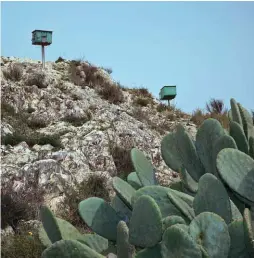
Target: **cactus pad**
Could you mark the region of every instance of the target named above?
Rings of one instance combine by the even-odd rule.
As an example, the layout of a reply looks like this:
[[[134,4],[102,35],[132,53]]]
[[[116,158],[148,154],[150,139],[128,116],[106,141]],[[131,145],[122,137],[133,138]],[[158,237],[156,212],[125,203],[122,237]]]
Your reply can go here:
[[[244,237],[243,220],[237,220],[232,222],[228,225],[228,228],[230,236],[230,240],[231,244],[230,247],[229,256],[227,257],[234,258],[249,258],[248,251],[247,253]]]
[[[221,150],[217,157],[217,167],[220,175],[223,181],[235,192],[244,198],[254,203],[254,193],[253,189],[254,181],[254,161],[251,157],[240,151],[233,149],[228,148]]]
[[[173,133],[169,133],[162,139],[161,144],[161,151],[162,157],[164,161],[167,165],[169,167],[173,170],[175,171],[179,171],[179,170],[183,165],[182,160],[180,157],[177,147],[175,139],[175,134]]]
[[[43,230],[41,227],[41,238],[45,245],[49,241],[45,240],[46,238],[47,237],[43,237],[44,229],[47,234],[48,237],[52,244],[62,239],[62,236],[57,220],[50,209],[46,206],[42,206],[40,210],[40,215],[43,227]],[[43,240],[44,238],[44,242]]]
[[[132,205],[134,205],[138,198],[143,195],[147,195],[152,197],[155,201],[159,207],[163,218],[168,217],[166,216],[175,215],[182,216],[182,214],[169,199],[167,194],[169,190],[170,189],[165,187],[159,186],[146,186],[136,191],[136,192],[132,199]]]
[[[231,223],[232,217],[231,206],[229,197],[225,188],[221,181],[217,179],[214,175],[207,173],[200,178],[199,183],[199,189],[197,194],[194,199],[193,205],[196,215],[206,211],[212,212],[218,215],[224,219],[227,224]]]
[[[237,145],[237,148],[241,151],[247,154],[249,153],[249,147],[248,142],[242,127],[236,122],[232,121],[230,121],[230,134],[234,139]]]
[[[157,180],[156,180],[154,168],[152,164],[145,156],[141,151],[136,148],[133,148],[131,151],[131,159],[136,172],[138,177],[140,180],[143,186],[155,185],[157,184]]]
[[[254,228],[252,227],[251,214],[250,210],[247,208],[244,209],[243,220],[244,238],[248,253],[249,253],[250,257],[254,257]]]
[[[198,243],[196,244],[202,245],[205,250],[211,258],[227,258],[230,246],[230,238],[227,225],[221,217],[216,214],[209,212],[203,212],[197,216],[193,219],[189,226],[189,233],[192,237]]]
[[[175,143],[177,147],[178,151],[184,167],[190,175],[195,181],[198,181],[200,177],[204,174],[205,171],[203,166],[198,156],[195,145],[194,144],[189,135],[181,124],[177,125],[177,130],[175,136]]]
[[[219,137],[225,134],[224,130],[220,123],[217,120],[210,118],[204,121],[200,127],[197,132],[196,139],[196,144],[197,152],[202,163],[205,168],[206,173],[210,173],[213,174],[214,167],[213,164],[214,164],[213,151],[214,144]]]
[[[160,210],[154,199],[149,196],[140,196],[134,205],[133,210],[132,216],[130,220],[129,229],[129,233],[130,237],[129,239],[130,243],[136,246],[143,247],[151,247],[157,244],[161,240],[162,232],[162,218]]]
[[[143,186],[136,172],[132,172],[128,175],[127,180],[127,182],[135,189],[137,190]]]
[[[105,257],[101,255],[89,247],[75,240],[62,240],[56,242],[48,248],[42,252],[42,258],[103,258]]]
[[[129,209],[132,209],[131,200],[132,196],[134,195],[136,190],[129,184],[125,181],[118,177],[114,177],[113,180],[113,187],[115,191],[119,197],[126,205]]]
[[[80,202],[79,205],[79,213],[82,218],[91,229],[96,233],[103,237],[108,239],[109,240],[116,241],[117,237],[117,226],[120,220],[122,219],[111,206],[102,199],[96,197],[92,197],[87,199]]]
[[[109,245],[108,244],[108,240],[96,234],[85,234],[81,237],[83,238],[76,239],[83,244],[85,244],[91,248],[92,249],[99,253],[101,253],[106,250],[107,250]]]
[[[162,257],[165,258],[174,258],[178,257],[191,258],[202,258],[202,254],[198,244],[196,244],[192,237],[184,230],[174,225],[169,228],[164,232],[162,240],[161,249]]]
[[[191,207],[182,199],[178,196],[172,191],[169,191],[168,194],[168,196],[170,200],[182,213],[187,219],[188,217],[189,223],[195,216],[194,211],[192,207]]]

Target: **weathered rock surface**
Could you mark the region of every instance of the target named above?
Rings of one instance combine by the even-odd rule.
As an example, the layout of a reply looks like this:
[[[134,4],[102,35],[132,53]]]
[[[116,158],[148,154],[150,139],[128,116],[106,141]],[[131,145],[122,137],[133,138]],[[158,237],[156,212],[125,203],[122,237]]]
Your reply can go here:
[[[161,157],[160,150],[160,141],[165,134],[174,128],[177,123],[182,123],[194,139],[196,132],[196,125],[189,123],[189,116],[185,115],[175,119],[177,115],[174,111],[168,112],[157,112],[156,108],[160,102],[154,98],[152,102],[143,108],[133,104],[133,99],[137,96],[128,90],[123,90],[124,102],[116,105],[109,103],[106,99],[102,99],[94,87],[83,86],[81,87],[74,84],[68,79],[68,73],[69,61],[55,63],[47,61],[45,71],[41,71],[41,65],[36,61],[2,57],[1,62],[2,68],[8,70],[13,63],[18,63],[22,68],[22,78],[18,81],[8,80],[2,75],[1,88],[2,102],[13,108],[15,115],[19,116],[23,111],[29,113],[25,122],[44,126],[37,126],[34,131],[48,135],[59,135],[62,146],[61,149],[56,150],[49,144],[29,146],[25,141],[21,142],[14,146],[6,145],[1,145],[2,173],[2,183],[13,182],[13,188],[16,192],[21,187],[27,187],[31,184],[35,183],[46,190],[47,200],[63,199],[66,184],[74,188],[76,182],[81,182],[92,173],[106,173],[109,179],[118,173],[114,158],[111,152],[111,146],[118,146],[124,149],[129,149],[136,147],[145,152],[152,161],[157,172],[158,177],[164,184],[168,184],[172,179],[173,172],[167,167]],[[12,135],[16,129],[10,124],[10,117],[2,115],[1,136]],[[96,72],[108,82],[115,83],[104,70],[100,69]],[[31,76],[43,74],[42,79],[38,84],[35,80],[31,82]],[[142,112],[144,118],[137,120],[137,112]],[[73,120],[78,120],[79,124],[72,123]],[[88,75],[81,73],[83,78]]]

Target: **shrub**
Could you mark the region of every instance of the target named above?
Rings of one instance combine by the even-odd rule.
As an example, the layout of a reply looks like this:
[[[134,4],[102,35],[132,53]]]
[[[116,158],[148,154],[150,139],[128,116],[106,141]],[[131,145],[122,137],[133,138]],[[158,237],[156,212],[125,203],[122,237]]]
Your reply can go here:
[[[147,88],[143,87],[139,87],[141,88],[135,88],[131,90],[135,95],[140,96],[146,98],[152,98],[152,95]]]
[[[124,100],[123,92],[122,92],[121,88],[114,84],[107,83],[101,86],[97,91],[97,92],[102,98],[107,100],[111,103],[116,104],[122,103]]]
[[[121,141],[121,144],[117,144],[114,139],[109,139],[109,152],[112,156],[116,169],[117,173],[118,174],[116,175],[125,180],[130,172],[134,171],[134,167],[133,167],[130,154],[130,150],[134,147],[134,142],[127,138],[126,139]]]
[[[26,83],[28,86],[32,86],[35,85],[39,88],[47,88],[48,85],[47,84],[45,81],[46,75],[44,73],[40,72],[35,72],[37,73],[30,74],[27,80],[26,79]]]
[[[27,121],[27,125],[32,129],[36,129],[43,128],[47,127],[48,124],[47,121],[43,120],[40,118],[34,118],[32,119]]]
[[[64,210],[60,215],[63,219],[65,219],[71,223],[75,226],[86,231],[89,229],[81,218],[78,211],[78,205],[80,201],[93,196],[105,199],[107,201],[109,201],[109,193],[107,187],[107,180],[105,176],[96,174],[92,174],[87,178],[89,179],[85,180],[81,183],[76,183],[76,191],[72,188],[68,189],[69,190],[65,192],[66,194],[65,201],[64,201],[68,208],[68,212],[67,214]]]
[[[23,69],[22,69],[21,65],[17,64],[15,64],[11,65],[8,69],[7,71],[7,68],[2,70],[3,74],[5,78],[13,81],[20,81],[22,77],[23,73]]]
[[[2,210],[1,219],[1,228],[3,229],[9,225],[15,230],[19,221],[24,220],[26,221],[31,220],[38,219],[38,214],[39,206],[44,202],[43,196],[44,190],[37,187],[32,188],[28,190],[21,190],[17,193],[13,191],[11,184],[10,182],[9,184],[3,185],[1,189],[1,212]]]
[[[212,99],[206,104],[206,108],[209,113],[222,114],[224,112],[225,112],[224,102],[221,100],[216,99]]]
[[[159,103],[156,108],[157,112],[162,112],[168,110],[168,106],[163,103]]]
[[[92,115],[91,114],[88,110],[86,113],[86,116],[83,116],[79,117],[73,114],[66,115],[62,120],[63,121],[65,121],[72,124],[73,125],[79,127],[77,126],[81,126],[88,121],[91,120]]]
[[[102,69],[108,73],[108,74],[112,74],[112,72],[113,72],[111,68],[100,67],[102,68],[100,69]]]
[[[40,258],[42,253],[45,248],[42,244],[38,237],[33,235],[31,237],[28,232],[23,232],[20,234],[16,234],[13,236],[7,236],[7,237],[3,239],[2,237],[1,242],[1,257],[4,258]]]
[[[222,113],[213,112],[211,113],[205,113],[200,109],[196,109],[193,113],[191,118],[190,120],[195,123],[198,127],[202,124],[204,120],[210,118],[214,118],[218,120],[226,130],[227,129],[229,128],[229,121],[227,113],[227,111],[225,111]]]
[[[66,60],[61,57],[59,57],[55,62],[55,63],[64,62]]]
[[[138,105],[143,107],[149,105],[147,104],[151,103],[150,99],[142,97],[139,97],[134,100],[134,104]]]
[[[4,145],[9,145],[14,146],[24,141],[28,144],[29,148],[37,144],[40,145],[51,144],[55,149],[55,150],[63,148],[63,145],[61,144],[60,137],[58,134],[52,135],[47,135],[40,133],[35,132],[31,133],[30,132],[24,133],[22,133],[17,131],[12,134],[8,134],[4,136],[2,134],[1,137],[1,143]]]

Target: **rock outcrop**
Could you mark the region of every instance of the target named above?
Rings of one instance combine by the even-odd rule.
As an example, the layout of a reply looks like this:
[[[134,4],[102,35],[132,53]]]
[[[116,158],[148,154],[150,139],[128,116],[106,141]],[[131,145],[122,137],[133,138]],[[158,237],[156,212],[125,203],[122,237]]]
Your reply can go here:
[[[190,117],[174,108],[159,112],[158,107],[160,103],[157,99],[151,96],[142,96],[142,92],[137,89],[131,89],[123,88],[111,79],[110,75],[101,68],[93,69],[93,79],[97,78],[97,82],[91,79],[91,84],[88,80],[90,63],[76,64],[77,70],[81,70],[73,80],[70,68],[73,62],[69,61],[57,62],[47,62],[45,70],[42,70],[41,65],[38,61],[2,57],[1,62],[1,102],[2,117],[1,126],[2,144],[1,149],[2,171],[2,184],[11,183],[14,191],[36,184],[44,189],[47,202],[50,206],[62,200],[67,186],[73,187],[93,173],[106,174],[109,180],[109,188],[111,177],[123,173],[131,172],[128,155],[131,148],[136,147],[145,152],[155,166],[159,180],[164,184],[168,184],[175,174],[165,164],[161,157],[160,144],[162,137],[174,128],[177,123],[183,124],[194,138],[196,133],[196,126],[189,122]],[[118,103],[113,103],[102,96],[102,88],[110,85],[117,86],[124,98]],[[14,66],[18,67],[17,74],[13,78],[7,74]],[[139,105],[136,98],[147,99],[147,104]],[[86,73],[81,69],[82,65],[87,68]],[[79,77],[80,84],[76,82]]]

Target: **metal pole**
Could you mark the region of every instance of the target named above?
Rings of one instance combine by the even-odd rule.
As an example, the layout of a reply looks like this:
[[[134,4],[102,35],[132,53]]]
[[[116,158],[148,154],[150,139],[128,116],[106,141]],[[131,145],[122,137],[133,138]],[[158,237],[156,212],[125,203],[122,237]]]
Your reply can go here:
[[[42,45],[42,67],[45,68],[45,52],[44,45]]]

